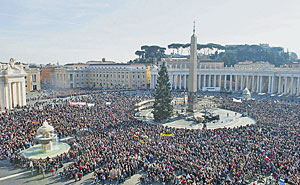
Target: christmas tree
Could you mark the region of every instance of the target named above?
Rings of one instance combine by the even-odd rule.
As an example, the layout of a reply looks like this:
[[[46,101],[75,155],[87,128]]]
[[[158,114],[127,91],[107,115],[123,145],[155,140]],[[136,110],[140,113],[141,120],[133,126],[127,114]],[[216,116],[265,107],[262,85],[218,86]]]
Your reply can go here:
[[[152,112],[154,116],[154,120],[158,122],[165,120],[171,116],[172,116],[173,111],[173,107],[171,103],[172,100],[170,90],[170,86],[169,77],[167,71],[167,69],[164,62],[161,66],[160,70],[158,74],[159,74],[156,87],[154,88],[156,89],[155,96],[155,101],[153,106],[153,110]]]

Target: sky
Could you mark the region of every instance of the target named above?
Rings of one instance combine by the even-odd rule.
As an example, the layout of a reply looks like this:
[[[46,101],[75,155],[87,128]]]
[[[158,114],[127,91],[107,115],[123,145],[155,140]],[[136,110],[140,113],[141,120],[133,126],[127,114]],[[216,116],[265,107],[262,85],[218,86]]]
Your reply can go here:
[[[196,21],[196,34],[198,38],[198,43],[239,44],[251,44],[268,43],[272,46],[280,46],[300,54],[300,0],[294,0],[210,0],[78,0],[0,0],[0,61],[7,62],[12,58],[25,63],[40,63],[44,64],[57,62],[61,64],[79,62],[85,62],[91,60],[100,60],[104,58],[118,62],[126,62],[137,57],[134,53],[143,45],[158,45],[164,47],[172,43],[189,43],[193,28],[193,21]]]

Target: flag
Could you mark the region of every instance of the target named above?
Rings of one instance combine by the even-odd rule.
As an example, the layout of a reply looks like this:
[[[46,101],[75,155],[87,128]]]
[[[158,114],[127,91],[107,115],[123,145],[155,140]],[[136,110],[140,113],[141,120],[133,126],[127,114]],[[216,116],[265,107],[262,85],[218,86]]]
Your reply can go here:
[[[160,133],[161,136],[173,136],[173,134],[170,134]]]
[[[266,155],[266,159],[270,161],[273,161],[267,156]]]

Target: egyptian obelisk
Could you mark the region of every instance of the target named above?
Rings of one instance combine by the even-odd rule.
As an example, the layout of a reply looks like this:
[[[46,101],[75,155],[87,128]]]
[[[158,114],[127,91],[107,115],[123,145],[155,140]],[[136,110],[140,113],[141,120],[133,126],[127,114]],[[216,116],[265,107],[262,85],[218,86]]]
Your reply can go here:
[[[195,23],[194,21],[193,34],[191,37],[190,54],[189,68],[188,87],[188,107],[187,111],[190,112],[194,112],[196,111],[197,97],[197,56],[197,38],[195,34]]]

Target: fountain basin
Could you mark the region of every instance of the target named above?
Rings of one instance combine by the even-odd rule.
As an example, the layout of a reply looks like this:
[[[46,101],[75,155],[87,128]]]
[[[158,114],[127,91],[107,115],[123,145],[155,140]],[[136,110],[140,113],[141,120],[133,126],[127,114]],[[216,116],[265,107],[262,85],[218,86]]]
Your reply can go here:
[[[42,151],[42,145],[40,144],[35,145],[27,149],[22,151],[21,153],[25,158],[34,160],[43,159],[47,158],[47,157],[51,158],[56,157],[56,156],[69,151],[70,147],[68,144],[64,143],[61,143],[60,142],[53,144],[53,146],[52,151],[51,151],[44,153]]]

